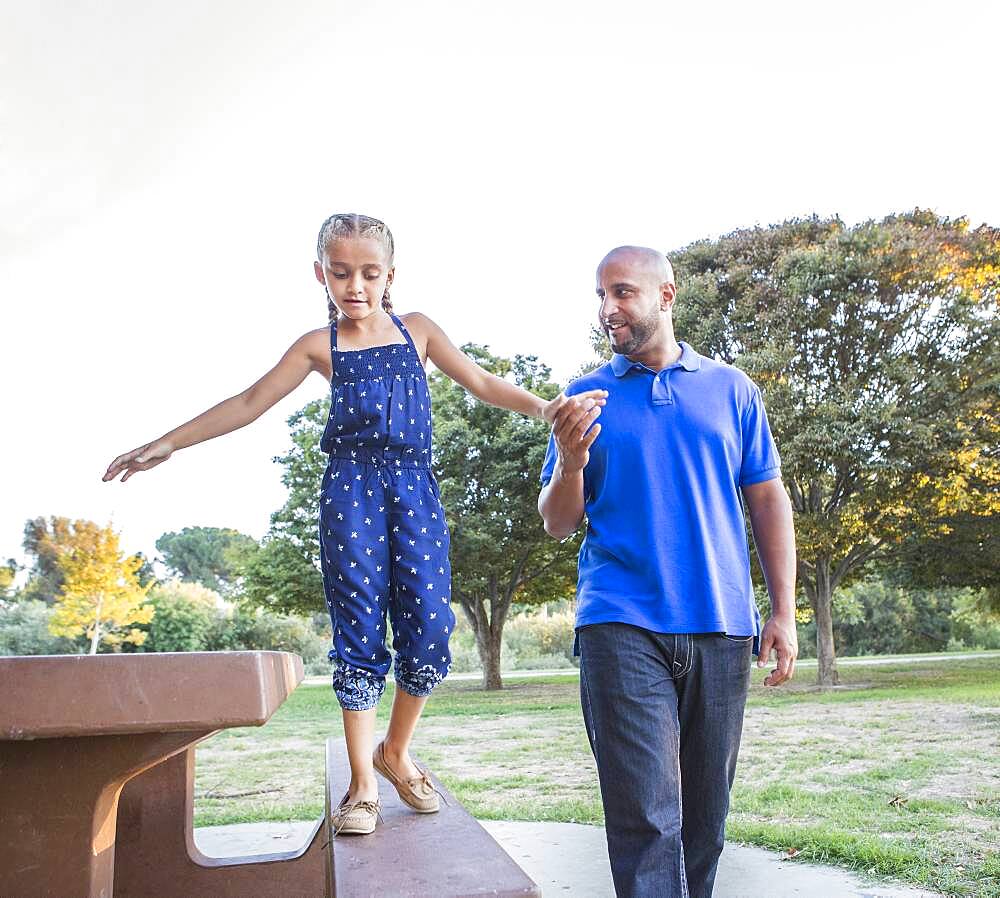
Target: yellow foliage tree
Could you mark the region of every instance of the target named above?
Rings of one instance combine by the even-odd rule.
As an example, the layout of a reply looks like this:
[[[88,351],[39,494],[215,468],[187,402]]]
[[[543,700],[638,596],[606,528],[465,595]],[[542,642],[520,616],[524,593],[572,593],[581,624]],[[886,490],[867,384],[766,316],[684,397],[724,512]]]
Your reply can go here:
[[[49,625],[51,634],[73,638],[85,633],[90,641],[90,654],[96,654],[101,643],[117,646],[124,642],[141,645],[148,634],[131,625],[150,623],[154,614],[154,606],[144,603],[150,586],[142,587],[136,577],[143,560],[138,556],[124,557],[119,545],[119,537],[110,524],[103,528],[89,521],[75,521],[71,538],[60,548],[59,565],[65,577]]]

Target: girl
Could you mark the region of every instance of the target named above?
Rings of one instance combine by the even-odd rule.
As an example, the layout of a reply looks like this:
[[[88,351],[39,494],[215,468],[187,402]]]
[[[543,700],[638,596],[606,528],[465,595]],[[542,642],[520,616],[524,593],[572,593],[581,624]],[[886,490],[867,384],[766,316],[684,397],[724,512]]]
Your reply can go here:
[[[449,534],[431,466],[430,398],[424,368],[427,359],[483,402],[551,421],[565,397],[548,402],[483,370],[458,350],[436,324],[418,312],[396,318],[390,301],[395,243],[386,224],[358,214],[335,214],[322,223],[317,242],[316,280],[326,288],[330,324],[298,338],[272,370],[241,394],[228,399],[158,439],[114,459],[103,478],[108,482],[124,471],[122,482],[167,460],[175,451],[224,434],[252,422],[317,370],[332,385],[330,416],[320,445],[330,456],[321,487],[319,520],[324,591],[333,629],[333,686],[342,709],[351,773],[350,787],[332,819],[337,833],[372,833],[380,808],[375,769],[391,782],[405,803],[420,814],[438,811],[438,797],[427,774],[410,760],[409,747],[428,694],[447,674],[450,664],[448,641],[455,619],[450,606]],[[395,696],[386,737],[372,752],[376,711],[391,661],[385,642],[387,611],[393,629]],[[606,392],[594,391],[574,398],[589,405],[586,427],[600,414]]]

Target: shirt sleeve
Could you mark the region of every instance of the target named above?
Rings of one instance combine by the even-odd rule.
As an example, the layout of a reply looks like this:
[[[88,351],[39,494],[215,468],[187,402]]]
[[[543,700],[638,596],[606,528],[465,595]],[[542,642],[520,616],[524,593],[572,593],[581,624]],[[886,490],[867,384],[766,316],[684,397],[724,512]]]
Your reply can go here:
[[[550,432],[547,449],[541,473],[541,482],[543,487],[548,485],[554,473],[554,469],[557,458],[557,452],[554,437]]]
[[[780,459],[769,426],[761,395],[759,389],[755,387],[750,404],[744,412],[742,419],[742,455],[739,486],[742,487],[766,481],[780,476]]]

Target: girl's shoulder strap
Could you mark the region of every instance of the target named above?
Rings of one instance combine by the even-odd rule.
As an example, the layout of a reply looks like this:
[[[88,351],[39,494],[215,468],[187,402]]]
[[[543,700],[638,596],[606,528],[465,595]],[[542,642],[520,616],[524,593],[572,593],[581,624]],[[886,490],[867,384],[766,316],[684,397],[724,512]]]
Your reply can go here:
[[[389,313],[392,319],[405,338],[410,347],[419,358],[419,354],[412,338],[408,330],[399,317],[393,313]]]
[[[330,342],[331,354],[335,354],[337,351],[337,320],[335,316],[330,322],[329,326],[330,334]]]

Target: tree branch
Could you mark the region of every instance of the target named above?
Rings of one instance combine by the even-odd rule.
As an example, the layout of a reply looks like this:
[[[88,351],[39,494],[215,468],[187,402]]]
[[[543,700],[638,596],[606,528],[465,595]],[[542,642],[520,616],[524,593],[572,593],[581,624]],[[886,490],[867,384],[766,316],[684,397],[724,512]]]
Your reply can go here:
[[[868,545],[858,545],[851,549],[848,553],[836,566],[831,576],[832,588],[836,588],[843,578],[854,569],[862,565],[875,554],[885,541],[884,537]]]
[[[794,510],[799,513],[803,513],[806,511],[802,488],[794,478],[788,479],[788,486]]]
[[[543,566],[532,572],[521,577],[515,585],[514,590],[515,591],[525,584],[543,574],[549,569],[557,564],[561,563],[565,560],[561,548],[556,550],[556,554],[547,562]]]

